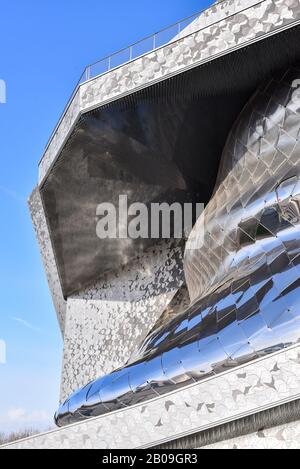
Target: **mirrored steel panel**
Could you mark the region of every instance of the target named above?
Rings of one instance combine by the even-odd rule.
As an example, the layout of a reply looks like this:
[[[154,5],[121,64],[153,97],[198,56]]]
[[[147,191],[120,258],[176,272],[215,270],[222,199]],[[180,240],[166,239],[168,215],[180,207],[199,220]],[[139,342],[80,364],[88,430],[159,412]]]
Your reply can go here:
[[[300,148],[298,140],[300,136],[300,93],[293,80],[300,75],[300,68],[294,67],[262,87],[252,98],[233,127],[224,150],[214,194],[203,215],[197,222],[187,244],[185,258],[185,272],[192,303],[188,309],[162,324],[147,337],[141,346],[136,361],[93,383],[95,391],[92,405],[103,411],[103,405],[109,411],[143,401],[205,378],[291,345],[300,340]],[[88,411],[90,385],[70,397],[56,413],[56,424],[61,425],[89,416]]]

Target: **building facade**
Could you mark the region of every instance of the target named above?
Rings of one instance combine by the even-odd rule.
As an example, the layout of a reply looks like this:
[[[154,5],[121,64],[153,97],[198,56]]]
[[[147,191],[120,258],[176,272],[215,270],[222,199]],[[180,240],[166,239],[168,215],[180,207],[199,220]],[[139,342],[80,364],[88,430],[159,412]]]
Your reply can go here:
[[[298,0],[226,0],[215,4],[178,28],[167,41],[156,34],[150,51],[141,55],[131,45],[127,62],[114,66],[115,57],[109,57],[104,74],[95,65],[87,68],[50,139],[40,163],[38,184],[30,198],[30,209],[64,342],[60,406],[56,415],[57,430],[12,444],[7,447],[126,448],[299,447],[300,315],[300,233],[300,92],[300,44],[299,40],[300,5]],[[117,205],[120,193],[127,196],[128,204],[175,203],[205,203],[205,208],[188,235],[138,239],[127,236],[101,240],[97,234],[97,208],[102,202]]]

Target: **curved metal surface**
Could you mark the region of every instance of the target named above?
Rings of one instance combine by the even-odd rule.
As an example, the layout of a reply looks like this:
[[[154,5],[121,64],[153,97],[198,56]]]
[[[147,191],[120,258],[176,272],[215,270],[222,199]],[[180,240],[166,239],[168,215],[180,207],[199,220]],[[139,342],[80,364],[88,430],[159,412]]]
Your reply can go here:
[[[300,129],[300,100],[298,90],[292,86],[294,81],[300,77],[298,70],[292,69],[272,81],[256,93],[237,120],[225,147],[214,194],[203,215],[195,225],[186,250],[185,263],[186,278],[192,302],[189,308],[151,333],[140,347],[136,361],[85,386],[66,400],[55,415],[56,422],[59,426],[99,415],[144,401],[278,350],[299,341],[300,333],[300,144],[298,140]]]

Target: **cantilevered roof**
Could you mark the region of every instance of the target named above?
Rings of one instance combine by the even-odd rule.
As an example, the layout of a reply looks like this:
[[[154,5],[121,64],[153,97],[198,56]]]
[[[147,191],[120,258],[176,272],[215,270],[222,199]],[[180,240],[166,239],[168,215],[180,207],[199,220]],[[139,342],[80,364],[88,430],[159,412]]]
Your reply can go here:
[[[127,48],[132,57],[115,67],[112,58],[106,60],[110,69],[99,73],[99,63],[87,67],[49,141],[39,166],[39,187],[46,223],[38,229],[49,232],[52,245],[47,247],[46,264],[50,265],[48,277],[55,278],[53,295],[60,311],[60,318],[64,315],[64,297],[106,272],[125,263],[145,248],[145,244],[140,242],[103,245],[103,241],[97,238],[93,222],[97,203],[113,201],[117,192],[130,194],[129,203],[135,201],[146,202],[168,200],[190,200],[207,201],[213,189],[222,149],[232,124],[250,95],[263,80],[300,59],[299,25],[300,21],[300,5],[298,0],[227,0],[214,5],[200,16],[187,21],[187,28],[174,33],[165,44],[159,44],[159,35],[155,35],[154,49],[134,59],[133,48]]]

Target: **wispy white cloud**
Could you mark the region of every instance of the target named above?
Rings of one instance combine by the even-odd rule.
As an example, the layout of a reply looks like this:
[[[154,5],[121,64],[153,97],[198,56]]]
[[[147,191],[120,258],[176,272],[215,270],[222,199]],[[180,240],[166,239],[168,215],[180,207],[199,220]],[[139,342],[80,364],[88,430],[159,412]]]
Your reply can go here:
[[[15,191],[8,188],[4,186],[0,185],[0,191],[12,199],[18,202],[25,203],[26,203],[26,198],[19,194]]]
[[[5,432],[18,431],[28,428],[32,428],[38,431],[42,431],[47,430],[50,428],[54,428],[53,418],[52,414],[44,410],[40,410],[28,411],[21,407],[16,407],[8,410],[0,419],[0,430]]]
[[[18,421],[23,418],[26,414],[26,412],[24,409],[20,408],[13,408],[15,409],[10,409],[7,413],[8,420],[14,422],[14,421]]]
[[[12,319],[20,324],[25,327],[36,332],[42,333],[43,331],[42,329],[21,318],[17,317],[12,317]]]

